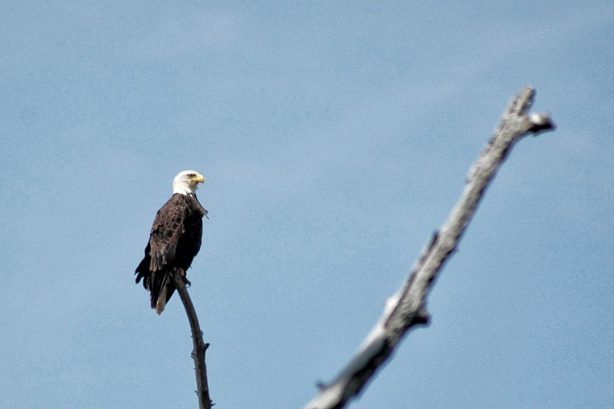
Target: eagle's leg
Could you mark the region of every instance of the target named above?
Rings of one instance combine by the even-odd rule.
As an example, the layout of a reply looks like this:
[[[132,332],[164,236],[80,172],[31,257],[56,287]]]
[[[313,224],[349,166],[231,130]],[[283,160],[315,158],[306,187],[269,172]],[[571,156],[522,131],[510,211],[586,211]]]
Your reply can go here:
[[[181,268],[177,268],[177,271],[179,274],[183,279],[186,286],[186,287],[190,287],[191,285],[191,283],[187,278],[185,270]]]

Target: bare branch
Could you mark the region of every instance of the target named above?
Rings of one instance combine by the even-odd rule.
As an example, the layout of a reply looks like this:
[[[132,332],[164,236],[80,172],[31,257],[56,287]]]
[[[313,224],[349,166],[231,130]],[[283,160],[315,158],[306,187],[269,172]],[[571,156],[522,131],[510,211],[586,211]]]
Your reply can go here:
[[[474,214],[487,186],[492,180],[514,143],[526,135],[554,129],[555,127],[548,114],[528,114],[536,92],[530,87],[525,87],[511,102],[506,110],[498,127],[478,159],[470,170],[463,193],[440,231],[435,233],[406,281],[396,294],[387,300],[385,310],[378,322],[364,341],[357,354],[331,383],[323,387],[315,398],[305,406],[305,409],[334,409],[342,408],[359,393],[376,372],[388,359],[402,338],[413,326],[427,324],[429,317],[426,307],[426,298],[434,282],[449,256],[454,252],[462,235]]]
[[[209,344],[205,344],[203,341],[202,333],[194,307],[185,284],[185,272],[177,269],[173,274],[173,280],[176,288],[179,294],[189,320],[192,335],[193,345],[193,350],[191,355],[194,361],[197,387],[197,394],[199,402],[199,409],[211,409],[213,404],[210,398],[207,377],[205,358],[205,354]]]

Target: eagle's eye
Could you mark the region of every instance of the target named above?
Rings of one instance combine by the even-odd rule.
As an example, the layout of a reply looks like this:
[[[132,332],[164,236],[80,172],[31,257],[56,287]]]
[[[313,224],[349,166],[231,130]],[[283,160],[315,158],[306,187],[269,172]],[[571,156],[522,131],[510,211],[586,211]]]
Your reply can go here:
[[[194,173],[191,173],[187,174],[188,179],[189,178],[193,178],[196,177],[196,174]]]

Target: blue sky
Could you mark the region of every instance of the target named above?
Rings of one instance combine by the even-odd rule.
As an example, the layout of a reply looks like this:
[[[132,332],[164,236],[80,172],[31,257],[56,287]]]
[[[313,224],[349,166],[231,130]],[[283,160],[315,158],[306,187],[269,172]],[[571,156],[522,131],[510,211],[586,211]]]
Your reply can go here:
[[[160,318],[148,307],[147,293],[133,282],[133,271],[141,258],[155,212],[169,198],[171,178],[181,169],[196,168],[209,179],[198,195],[212,217],[205,224],[203,247],[190,272],[191,292],[210,348],[207,359],[212,396],[219,408],[301,407],[316,393],[315,382],[330,380],[350,357],[382,312],[384,301],[401,284],[432,232],[441,225],[460,193],[467,170],[487,140],[510,98],[527,83],[538,89],[535,111],[550,111],[559,129],[519,143],[491,186],[455,256],[448,263],[429,299],[432,325],[412,332],[353,408],[602,408],[614,405],[614,292],[613,265],[614,142],[612,138],[614,103],[614,4],[610,2],[446,2],[412,4],[408,2],[9,2],[0,5],[0,136],[0,186],[2,273],[0,327],[0,403],[6,408],[193,408],[196,404],[189,327],[179,300],[174,298]]]

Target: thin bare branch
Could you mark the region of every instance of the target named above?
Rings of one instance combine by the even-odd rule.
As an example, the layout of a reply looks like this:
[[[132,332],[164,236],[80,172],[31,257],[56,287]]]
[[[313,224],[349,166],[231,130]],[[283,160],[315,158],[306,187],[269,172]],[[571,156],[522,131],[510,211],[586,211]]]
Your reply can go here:
[[[199,324],[197,315],[185,284],[185,272],[177,270],[173,273],[174,283],[179,294],[189,320],[192,335],[193,345],[193,350],[191,355],[194,361],[197,387],[197,394],[199,402],[199,409],[211,409],[213,404],[210,398],[207,377],[205,358],[206,351],[209,345],[203,342],[202,331]]]
[[[304,409],[342,409],[352,398],[356,397],[381,366],[386,362],[404,335],[414,326],[426,324],[429,318],[426,308],[426,299],[431,288],[449,256],[454,252],[486,189],[505,159],[514,143],[526,135],[555,129],[555,127],[548,114],[528,114],[536,92],[530,87],[525,87],[511,102],[502,117],[500,124],[477,160],[470,170],[463,193],[439,232],[435,233],[406,281],[396,293],[387,300],[385,310],[378,322],[364,341],[357,354],[331,383],[323,386],[318,395],[306,405]]]

